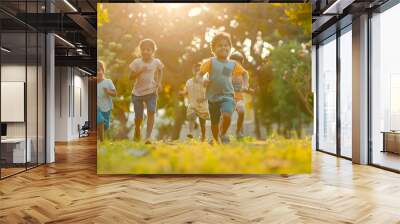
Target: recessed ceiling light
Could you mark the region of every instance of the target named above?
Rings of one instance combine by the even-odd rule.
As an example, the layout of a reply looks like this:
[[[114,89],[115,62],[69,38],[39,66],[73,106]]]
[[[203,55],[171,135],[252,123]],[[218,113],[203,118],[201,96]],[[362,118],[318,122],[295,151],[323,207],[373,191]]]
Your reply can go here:
[[[66,44],[72,47],[73,48],[75,48],[75,45],[74,45],[65,39],[60,36],[56,34],[53,35],[62,41]]]
[[[91,73],[78,67],[78,71],[79,70],[84,73],[89,75],[93,75]]]
[[[1,47],[1,51],[3,51],[7,53],[10,53],[12,51],[4,47]]]
[[[64,3],[68,5],[73,11],[78,12],[78,11],[68,0],[64,0]]]
[[[344,9],[353,3],[356,0],[336,0],[325,10],[324,11],[322,14],[326,15],[329,14],[342,14]]]

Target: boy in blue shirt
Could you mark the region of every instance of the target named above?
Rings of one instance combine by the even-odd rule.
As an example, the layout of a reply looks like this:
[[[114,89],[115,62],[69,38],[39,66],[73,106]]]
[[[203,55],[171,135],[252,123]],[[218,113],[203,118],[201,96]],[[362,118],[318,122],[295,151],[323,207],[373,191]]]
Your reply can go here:
[[[204,80],[204,84],[206,87],[206,94],[209,106],[209,112],[211,120],[211,127],[214,140],[219,143],[219,137],[222,143],[226,144],[230,141],[228,136],[226,134],[231,122],[231,116],[235,108],[234,95],[234,90],[232,82],[232,76],[243,75],[246,71],[240,64],[233,60],[229,60],[229,58],[232,46],[230,35],[223,32],[215,35],[211,42],[211,50],[214,56],[204,61],[201,66],[199,75],[203,76],[207,73],[209,77]]]
[[[113,107],[112,97],[116,97],[116,90],[114,85],[111,79],[105,79],[105,66],[102,61],[98,61],[97,64],[97,109],[98,139],[103,142],[104,137],[104,131],[109,128],[110,118],[111,111]]]

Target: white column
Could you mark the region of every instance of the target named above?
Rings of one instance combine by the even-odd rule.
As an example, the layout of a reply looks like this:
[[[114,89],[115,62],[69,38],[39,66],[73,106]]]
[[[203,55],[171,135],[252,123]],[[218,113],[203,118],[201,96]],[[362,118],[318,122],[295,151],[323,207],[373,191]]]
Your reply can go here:
[[[353,19],[352,30],[352,53],[353,51],[352,60],[353,64],[352,69],[353,76],[352,83],[352,93],[353,97],[352,102],[352,159],[354,163],[361,164],[368,164],[368,85],[368,38],[368,16],[365,14]]]
[[[55,123],[55,49],[54,34],[47,34],[46,39],[46,60],[47,64],[46,71],[46,95],[47,99],[46,116],[47,114],[46,120],[47,124],[46,129],[46,141],[47,145],[46,152],[46,163],[51,163],[55,161],[55,147],[54,143]]]

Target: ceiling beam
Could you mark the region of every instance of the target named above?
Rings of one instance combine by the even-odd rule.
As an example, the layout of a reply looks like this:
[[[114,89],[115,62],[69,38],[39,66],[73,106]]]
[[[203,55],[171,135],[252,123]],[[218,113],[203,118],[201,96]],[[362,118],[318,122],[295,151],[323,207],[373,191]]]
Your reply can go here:
[[[315,33],[320,30],[325,27],[328,22],[333,18],[336,16],[322,16],[320,17],[316,20],[316,21],[312,23],[312,32]]]
[[[83,29],[90,37],[97,38],[97,32],[96,28],[91,25],[87,20],[87,19],[82,16],[83,15],[77,14],[68,14],[67,16]]]
[[[81,67],[86,67],[94,71],[96,70],[97,63],[97,59],[95,57],[87,56],[55,56],[55,65],[58,66],[62,66]]]
[[[325,9],[322,14],[329,14],[333,15],[338,14],[342,14],[344,10],[345,9],[355,1],[356,0],[336,0]]]

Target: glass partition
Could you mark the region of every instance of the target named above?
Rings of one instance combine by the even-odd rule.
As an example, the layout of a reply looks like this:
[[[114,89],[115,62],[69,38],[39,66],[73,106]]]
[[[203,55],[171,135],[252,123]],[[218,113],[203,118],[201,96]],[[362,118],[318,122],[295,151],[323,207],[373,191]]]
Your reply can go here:
[[[371,116],[371,133],[372,147],[371,162],[376,165],[396,170],[400,170],[400,104],[398,98],[400,94],[400,64],[398,58],[400,47],[399,41],[400,37],[400,32],[394,27],[398,27],[398,21],[400,21],[400,6],[399,4],[382,13],[374,15],[371,19],[372,38],[371,61],[372,70],[371,75]]]
[[[2,54],[1,61],[1,113],[2,135],[1,146],[2,168],[1,175],[4,177],[26,170],[26,162],[31,162],[31,152],[27,142],[26,109],[26,80],[27,70],[26,63],[27,59],[26,36],[25,32],[6,33],[2,32],[1,37]]]
[[[342,31],[340,38],[340,129],[340,151],[341,155],[348,158],[352,158],[352,36],[351,25]]]
[[[39,165],[45,163],[46,154],[45,147],[46,149],[45,140],[45,98],[46,100],[45,93],[46,93],[45,88],[46,88],[45,81],[45,69],[46,61],[45,63],[46,57],[45,47],[46,41],[44,33],[38,33],[38,63],[37,67],[38,71],[37,78],[37,87],[38,93],[37,99],[38,103],[37,108],[37,125],[38,133],[37,137],[38,153],[37,160]]]
[[[37,165],[38,155],[38,141],[37,137],[38,131],[38,106],[38,90],[37,86],[38,72],[38,65],[37,67],[38,59],[38,47],[37,49],[38,41],[38,36],[36,32],[27,32],[27,53],[28,51],[27,60],[27,88],[26,101],[27,105],[26,109],[27,113],[27,141],[28,147],[26,148],[32,152],[30,154],[31,158],[27,165],[28,168],[33,167]]]
[[[0,66],[0,91],[1,95],[0,100],[1,141],[0,148],[0,177],[1,179],[37,166],[37,165],[45,163],[45,61],[46,57],[45,46],[46,42],[44,34],[37,30],[13,18],[11,14],[6,14],[0,11],[0,20],[7,20],[7,23],[0,22],[0,45],[1,49]],[[20,13],[28,12],[31,13],[39,13],[43,12],[44,1],[31,1],[26,5],[27,1],[19,1],[17,5],[15,1],[0,1],[0,7]]]
[[[331,153],[336,153],[336,36],[333,36],[319,46],[318,49],[318,116],[318,149],[324,151]]]

